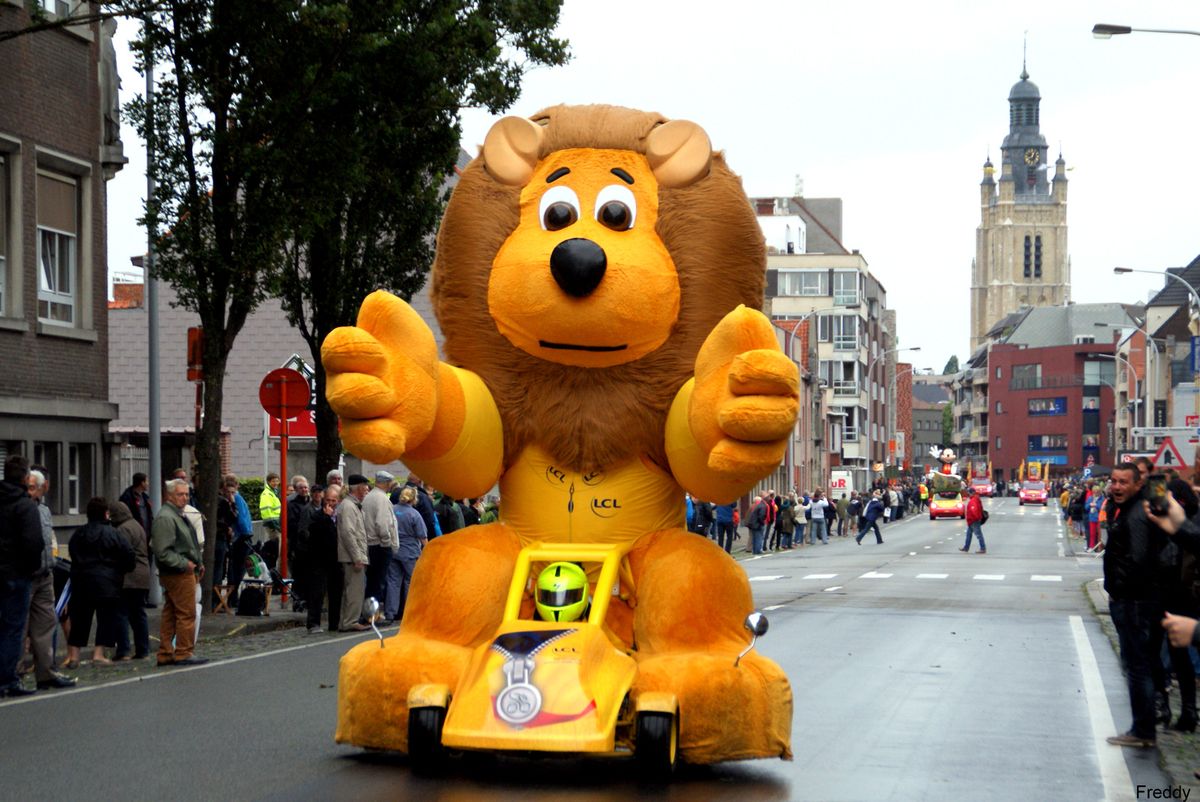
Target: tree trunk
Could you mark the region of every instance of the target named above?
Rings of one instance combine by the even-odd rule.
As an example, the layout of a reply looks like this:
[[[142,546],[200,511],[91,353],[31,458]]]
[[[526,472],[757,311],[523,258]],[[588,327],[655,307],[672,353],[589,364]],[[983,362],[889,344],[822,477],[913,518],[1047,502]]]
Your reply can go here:
[[[218,329],[206,327],[203,354],[204,376],[204,412],[201,426],[196,439],[196,469],[194,479],[198,508],[204,517],[205,541],[203,551],[204,569],[201,598],[204,611],[211,611],[218,497],[221,478],[220,435],[222,415],[221,402],[227,357],[221,345],[223,338]]]

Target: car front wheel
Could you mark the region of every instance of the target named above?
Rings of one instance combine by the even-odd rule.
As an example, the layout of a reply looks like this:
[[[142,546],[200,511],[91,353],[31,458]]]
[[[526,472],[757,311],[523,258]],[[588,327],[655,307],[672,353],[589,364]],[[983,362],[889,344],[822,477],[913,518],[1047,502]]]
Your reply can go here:
[[[642,776],[648,779],[663,779],[670,776],[676,765],[678,742],[678,729],[676,716],[667,713],[646,711],[638,714],[636,726],[635,759]]]

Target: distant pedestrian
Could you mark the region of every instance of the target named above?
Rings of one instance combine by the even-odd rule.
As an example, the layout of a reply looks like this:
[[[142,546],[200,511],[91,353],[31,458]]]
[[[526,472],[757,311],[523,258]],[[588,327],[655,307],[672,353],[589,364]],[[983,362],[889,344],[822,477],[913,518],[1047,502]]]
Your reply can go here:
[[[124,577],[137,566],[133,548],[110,524],[108,503],[104,498],[96,497],[89,500],[86,507],[87,523],[74,531],[68,544],[71,562],[72,595],[70,603],[71,631],[68,641],[68,667],[78,667],[80,650],[88,644],[94,615],[96,628],[92,657],[93,663],[106,664],[111,662],[103,650],[116,647],[118,640],[119,608]]]
[[[862,519],[862,525],[855,539],[860,545],[868,529],[873,530],[878,545],[884,543],[878,524],[878,520],[883,514],[885,508],[883,504],[881,491],[875,490],[864,508]]]
[[[823,544],[828,545],[828,530],[827,526],[829,502],[825,499],[822,491],[817,490],[813,492],[811,507],[811,515],[809,539],[810,545],[818,539]]]
[[[203,664],[208,660],[195,657],[196,587],[204,572],[202,554],[193,526],[183,517],[183,509],[187,507],[190,488],[185,481],[176,479],[166,482],[164,502],[152,526],[151,546],[159,571],[159,579],[163,589],[163,600],[158,657],[158,666]]]
[[[119,496],[119,501],[125,504],[129,510],[132,517],[143,529],[148,540],[154,515],[149,494],[149,479],[145,473],[133,473],[131,485]]]
[[[375,598],[382,606],[387,596],[389,566],[397,543],[397,524],[394,509],[388,495],[395,480],[391,473],[381,470],[376,472],[374,488],[370,490],[362,502],[363,523],[365,528],[368,560],[365,591],[366,597]]]
[[[423,520],[415,508],[417,494],[415,488],[405,487],[400,494],[400,503],[395,505],[394,512],[397,521],[398,543],[388,568],[388,591],[385,606],[385,624],[400,620],[403,614],[414,569],[420,555],[428,541],[428,534]]]
[[[973,535],[978,540],[979,548],[977,553],[986,555],[986,546],[983,533],[983,512],[982,503],[975,488],[972,486],[967,488],[968,498],[965,513],[965,517],[967,526],[964,546],[958,550],[969,553]]]
[[[840,537],[848,536],[847,529],[855,524],[850,515],[850,502],[846,494],[842,493],[836,508],[838,525],[837,534]],[[850,523],[846,523],[849,519]]]
[[[16,669],[23,650],[23,635],[28,620],[33,579],[42,568],[44,543],[40,518],[37,506],[27,493],[28,460],[21,455],[12,455],[4,462],[3,479],[0,483],[0,698],[26,696],[35,692],[22,686]]]
[[[228,502],[233,505],[235,512],[235,520],[232,543],[229,551],[228,584],[232,586],[229,602],[230,609],[238,609],[240,588],[246,569],[246,560],[250,553],[253,533],[252,521],[248,505],[240,492],[240,483],[237,475],[229,474],[223,478],[223,491]]]
[[[777,527],[779,534],[779,550],[789,550],[793,548],[793,537],[795,529],[794,513],[795,509],[795,493],[779,497],[779,508],[777,522]]]
[[[736,525],[734,520],[735,502],[715,505],[716,543],[728,553],[731,553],[732,545],[736,535]]]
[[[309,633],[321,633],[321,615],[326,596],[329,603],[327,625],[331,631],[337,631],[340,615],[343,579],[338,557],[338,541],[336,524],[333,519],[339,500],[337,494],[314,488],[311,494],[315,499],[319,494],[322,506],[312,515],[309,525],[306,555],[301,564],[306,572],[306,624]]]
[[[54,637],[57,626],[55,608],[54,571],[58,549],[50,511],[45,502],[45,495],[51,485],[43,472],[35,468],[30,471],[27,481],[29,497],[37,503],[43,541],[42,563],[41,568],[33,580],[28,623],[28,632],[37,688],[42,689],[70,687],[76,685],[76,679],[62,675],[54,669]]]
[[[109,506],[110,522],[125,539],[134,554],[134,569],[124,575],[120,593],[120,601],[118,606],[115,660],[145,659],[149,653],[149,635],[145,604],[150,586],[149,553],[149,539],[124,502],[117,501]],[[133,636],[131,653],[130,630]]]
[[[362,507],[364,499],[370,490],[367,478],[360,474],[352,474],[349,478],[349,493],[336,509],[336,526],[338,538],[338,557],[343,572],[343,590],[339,631],[362,631],[369,628],[362,620],[366,581],[365,570],[369,560],[366,531]]]
[[[763,496],[755,496],[750,511],[747,516],[746,524],[751,536],[751,546],[752,554],[757,555],[762,554],[764,543],[764,535],[767,518],[767,507]]]

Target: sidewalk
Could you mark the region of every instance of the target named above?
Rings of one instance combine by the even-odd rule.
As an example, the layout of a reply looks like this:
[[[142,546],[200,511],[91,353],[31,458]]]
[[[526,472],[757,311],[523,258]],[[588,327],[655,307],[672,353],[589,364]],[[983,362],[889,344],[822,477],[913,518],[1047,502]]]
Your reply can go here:
[[[1179,786],[1188,794],[1195,793],[1200,799],[1200,782],[1193,773],[1200,768],[1200,733],[1183,733],[1159,727],[1157,736],[1159,763],[1174,785]],[[1103,579],[1097,579],[1086,583],[1084,590],[1099,622],[1113,649],[1119,655],[1117,635],[1109,613],[1108,596],[1103,587]],[[1174,715],[1178,716],[1179,698],[1178,688],[1172,686],[1171,699]],[[1128,714],[1125,710],[1114,711],[1118,720],[1125,720]]]
[[[761,555],[752,555],[752,540],[748,529],[743,525],[736,530],[741,539],[735,540],[731,554],[737,561],[743,561],[765,557],[775,554],[786,553],[779,551],[770,551],[765,548]],[[909,512],[893,523],[884,523],[880,520],[880,531],[886,536],[887,531],[896,531],[896,528],[914,520],[920,519],[928,513]],[[829,536],[829,543],[852,541],[858,531],[853,527],[848,526],[846,536],[838,537],[835,532]],[[796,543],[795,550],[806,549],[811,545],[815,547],[821,545],[820,540],[812,544],[807,544],[808,530],[806,524],[804,544]],[[874,534],[868,529],[869,544],[874,544]]]

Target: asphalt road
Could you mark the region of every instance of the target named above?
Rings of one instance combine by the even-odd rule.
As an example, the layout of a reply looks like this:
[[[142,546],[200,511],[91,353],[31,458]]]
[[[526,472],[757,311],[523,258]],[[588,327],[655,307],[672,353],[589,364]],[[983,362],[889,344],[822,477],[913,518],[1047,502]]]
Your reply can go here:
[[[759,647],[786,668],[795,692],[792,762],[760,761],[683,770],[667,786],[638,785],[613,762],[506,759],[457,762],[450,776],[434,780],[413,775],[403,756],[367,753],[332,744],[337,658],[362,637],[296,636],[294,647],[87,688],[0,703],[0,787],[9,799],[282,800],[286,799],[591,800],[642,798],[693,800],[1136,800],[1136,785],[1168,789],[1154,751],[1120,750],[1102,739],[1129,727],[1128,702],[1117,658],[1089,607],[1081,585],[1100,574],[1099,559],[1074,555],[1052,509],[1022,508],[1008,499],[989,501],[988,554],[961,554],[963,522],[912,517],[884,527],[884,545],[848,538],[742,562],[772,625]]]

